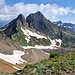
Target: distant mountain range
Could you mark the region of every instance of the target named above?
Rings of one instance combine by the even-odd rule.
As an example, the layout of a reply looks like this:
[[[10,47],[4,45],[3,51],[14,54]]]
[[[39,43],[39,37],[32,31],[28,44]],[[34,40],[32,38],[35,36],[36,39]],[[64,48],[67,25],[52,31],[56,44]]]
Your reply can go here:
[[[71,23],[62,23],[62,21],[58,21],[53,23],[59,26],[64,27],[66,30],[70,31],[75,34],[75,24]]]

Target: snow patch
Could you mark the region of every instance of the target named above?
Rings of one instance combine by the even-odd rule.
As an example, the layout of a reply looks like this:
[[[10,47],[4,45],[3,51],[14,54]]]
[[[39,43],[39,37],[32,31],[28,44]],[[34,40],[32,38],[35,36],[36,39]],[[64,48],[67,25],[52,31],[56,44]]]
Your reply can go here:
[[[39,31],[38,33],[30,31],[31,30],[25,29],[24,30],[21,26],[21,30],[23,31],[24,35],[26,35],[26,38],[24,38],[28,41],[26,42],[29,43],[31,37],[30,36],[36,37],[37,39],[42,38],[48,39],[44,36],[39,34],[38,35]]]
[[[54,38],[54,40],[52,40],[49,38],[52,46],[56,46],[56,42]]]
[[[12,55],[7,55],[0,53],[0,59],[2,59],[12,64],[23,64],[23,62],[28,62],[24,60],[20,57],[25,54],[23,51],[14,50]]]
[[[36,45],[34,46],[22,46],[22,48],[27,49],[33,49],[31,48],[38,49],[57,49],[57,48],[51,45],[52,46],[44,46],[40,45]]]
[[[70,26],[67,28],[72,28]]]
[[[62,40],[60,39],[56,39],[56,42],[59,42],[59,46],[61,46]]]
[[[57,42],[59,42],[59,48],[61,46],[62,40],[60,39],[53,39],[53,40],[48,37],[50,41],[52,46],[57,46],[56,43]]]
[[[20,69],[14,66],[13,67],[14,69],[19,70],[20,70]]]
[[[32,46],[22,46],[22,48],[27,49],[33,49],[31,48],[38,49],[56,49],[61,46],[61,44],[62,40],[60,39],[56,39],[52,40],[49,38],[51,42],[51,45],[49,46],[38,45]],[[59,42],[59,46],[56,45],[56,41]]]
[[[26,42],[29,43],[31,37],[29,36],[24,38],[28,41]]]

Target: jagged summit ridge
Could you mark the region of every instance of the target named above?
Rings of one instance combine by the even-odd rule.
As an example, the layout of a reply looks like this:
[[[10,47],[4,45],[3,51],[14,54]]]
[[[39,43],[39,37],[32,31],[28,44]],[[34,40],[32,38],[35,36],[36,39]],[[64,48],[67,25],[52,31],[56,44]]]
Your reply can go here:
[[[21,13],[17,18],[13,20],[5,26],[4,31],[4,32],[7,37],[12,37],[12,35],[18,32],[17,29],[17,27],[21,26],[19,27],[23,26],[26,26],[26,21],[23,15]]]
[[[19,14],[17,18],[16,19],[21,21],[23,26],[25,26],[26,22],[25,18],[23,14]]]
[[[19,14],[17,18],[23,19],[24,18],[25,19],[23,14]]]
[[[34,14],[37,16],[44,17],[44,15],[39,11],[38,11]]]
[[[55,35],[57,31],[57,34],[59,32],[59,27],[53,24],[51,21],[47,20],[41,12],[37,12],[33,14],[31,14],[26,18],[26,22],[27,22],[29,27],[37,30],[38,31],[39,31],[47,35],[49,34],[51,36]],[[55,38],[56,38],[56,37],[55,36]],[[58,30],[57,30],[57,29],[58,29]]]

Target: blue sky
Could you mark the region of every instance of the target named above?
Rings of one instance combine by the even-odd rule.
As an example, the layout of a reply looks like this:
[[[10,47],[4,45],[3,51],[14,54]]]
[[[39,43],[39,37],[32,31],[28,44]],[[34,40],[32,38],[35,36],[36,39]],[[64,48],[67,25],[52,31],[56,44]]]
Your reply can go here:
[[[48,4],[46,3],[54,4],[55,3],[61,6],[65,7],[69,6],[74,8],[75,6],[75,0],[11,0],[13,1],[9,0],[6,0],[6,3],[10,5],[12,5],[19,2],[23,2],[28,4],[28,3],[32,4],[30,3],[34,4],[32,3],[41,4],[41,3]]]
[[[38,11],[41,11],[45,17],[51,21],[56,21],[60,20],[64,22],[65,22],[69,23],[67,22],[75,23],[75,0],[0,0],[0,23],[7,23],[14,19],[15,18],[21,13],[25,16],[25,19],[30,13],[34,13]]]
[[[42,4],[40,3],[46,4],[50,3],[51,4],[55,4],[53,3],[60,5],[58,6],[69,7],[75,8],[75,0],[11,0],[13,1],[9,0],[6,0],[6,3],[10,5],[12,5],[19,2],[23,2],[27,4],[31,4],[35,3],[38,4]]]

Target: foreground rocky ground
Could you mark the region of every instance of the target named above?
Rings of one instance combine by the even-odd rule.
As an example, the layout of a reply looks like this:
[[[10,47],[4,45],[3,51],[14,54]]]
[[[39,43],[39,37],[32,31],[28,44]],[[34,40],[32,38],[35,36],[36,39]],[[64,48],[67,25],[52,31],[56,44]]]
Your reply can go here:
[[[42,49],[44,50],[34,49],[30,49],[24,50],[24,53],[26,54],[22,55],[22,59],[23,59],[28,62],[21,64],[15,64],[15,65],[5,61],[1,59],[0,60],[0,75],[13,75],[14,72],[14,75],[38,75],[37,72],[37,70],[35,70],[41,66],[46,69],[50,69],[48,70],[51,71],[51,75],[56,75],[58,75],[58,73],[56,73],[59,72],[60,74],[59,75],[68,75],[70,74],[68,74],[64,71],[63,71],[61,70],[67,69],[65,70],[69,72],[69,70],[71,74],[70,75],[73,75],[74,75],[75,71],[74,73],[75,69],[75,49],[73,48],[67,48],[63,49],[59,48],[59,49],[52,50],[48,49],[46,50]],[[51,53],[55,53],[53,52],[57,53],[54,55],[60,55],[56,57],[53,57],[49,58],[50,54]],[[21,69],[18,73],[17,70],[17,69],[13,67],[14,66]],[[52,74],[53,70],[54,72],[56,69],[57,71]],[[50,71],[47,75],[50,75],[49,73],[50,73]],[[41,74],[39,75],[43,75],[45,74]],[[42,69],[43,68],[39,69],[42,70]],[[55,69],[55,70],[53,69],[54,67]],[[60,70],[57,69],[61,68],[60,69]],[[63,72],[61,74],[61,71]],[[42,61],[43,60],[45,61]],[[42,63],[39,63],[40,62]],[[36,64],[37,63],[39,64]],[[31,74],[32,73],[34,74]]]
[[[14,75],[75,75],[75,52],[72,52],[62,56],[57,53],[53,52],[52,54],[51,52],[49,59],[43,61],[39,63],[35,64],[31,65],[33,64],[27,64],[23,70],[21,71],[17,71],[19,72],[14,73]]]

